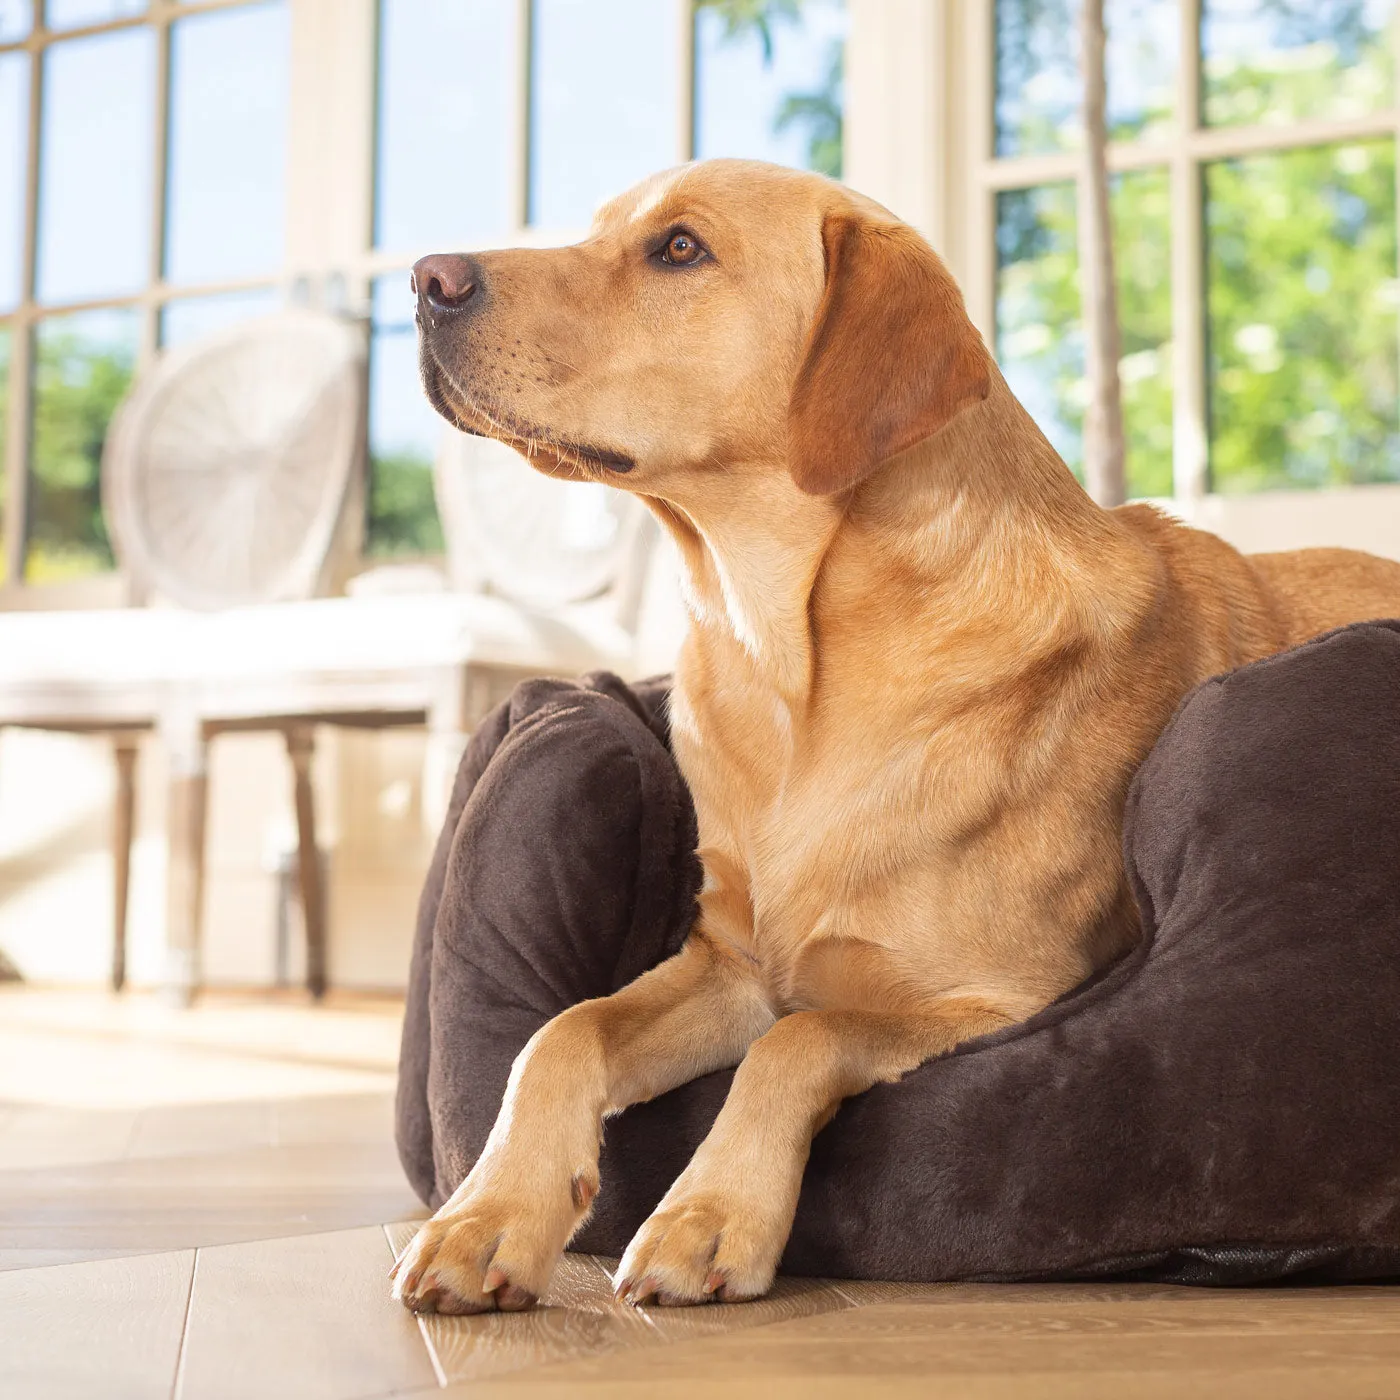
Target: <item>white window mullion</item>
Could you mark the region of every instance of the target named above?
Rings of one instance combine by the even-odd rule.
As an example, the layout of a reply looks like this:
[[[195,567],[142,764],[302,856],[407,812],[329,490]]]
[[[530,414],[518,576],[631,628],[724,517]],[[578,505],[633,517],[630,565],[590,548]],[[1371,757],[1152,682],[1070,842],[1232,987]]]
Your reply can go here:
[[[1200,0],[1180,0],[1180,33],[1176,104],[1176,127],[1171,160],[1171,309],[1173,352],[1173,495],[1182,512],[1190,519],[1208,489],[1208,463],[1206,376],[1205,232],[1203,200],[1203,168],[1193,148],[1193,137],[1200,127]]]
[[[534,17],[532,0],[517,0],[517,24],[516,70],[517,76],[516,116],[510,138],[514,144],[512,167],[516,183],[511,203],[512,216],[518,229],[523,229],[529,224],[532,132]]]
[[[963,22],[962,67],[966,78],[966,111],[974,115],[967,123],[967,170],[977,172],[980,178],[966,182],[967,218],[967,248],[963,273],[968,312],[990,348],[996,350],[997,196],[984,176],[994,163],[996,78],[995,5],[975,0],[961,0],[959,7]]]
[[[22,581],[28,493],[28,448],[32,402],[32,350],[37,258],[37,212],[39,192],[40,121],[42,113],[43,47],[30,49],[29,100],[25,187],[25,213],[19,306],[10,321],[9,407],[5,447],[5,511],[4,520],[5,566],[3,586],[17,585]],[[34,17],[36,29],[43,24],[43,0],[37,0]]]
[[[363,264],[372,239],[376,17],[375,0],[290,0],[291,30],[287,148],[284,275],[289,279],[303,277],[323,290],[328,273],[351,274]]]
[[[163,283],[166,239],[169,133],[170,32],[169,6],[163,3],[153,6],[156,35],[155,105],[151,229],[147,284],[148,290]],[[138,365],[138,375],[150,364],[158,348],[161,311],[159,304],[148,296],[143,303]]]
[[[695,159],[695,103],[696,81],[695,17],[693,0],[671,0],[677,9],[677,162],[683,164]]]
[[[1395,217],[1400,221],[1400,3],[1394,9],[1391,19],[1391,41],[1396,69],[1394,77],[1395,86],[1394,103],[1394,140],[1397,146],[1395,157],[1396,197]],[[1400,278],[1400,228],[1397,232],[1397,278]],[[1398,347],[1400,345],[1400,314],[1398,314],[1396,330]]]

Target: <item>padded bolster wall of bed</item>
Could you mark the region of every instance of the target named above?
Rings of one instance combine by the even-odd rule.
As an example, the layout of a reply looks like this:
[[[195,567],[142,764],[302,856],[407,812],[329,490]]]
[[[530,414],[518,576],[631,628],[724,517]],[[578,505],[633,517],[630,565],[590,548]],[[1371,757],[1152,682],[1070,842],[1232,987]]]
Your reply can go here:
[[[1358,624],[1202,685],[1188,698],[1140,771],[1129,798],[1124,847],[1145,936],[1129,957],[1034,1018],[849,1101],[815,1140],[784,1272],[907,1280],[1135,1277],[1205,1283],[1400,1278],[1400,622]],[[538,1026],[577,1000],[610,992],[676,949],[686,934],[699,881],[693,810],[666,746],[663,681],[630,687],[604,674],[580,682],[530,681],[486,721],[467,751],[420,909],[405,1027],[398,1109],[399,1153],[424,1201],[438,1205],[469,1170],[493,1123],[512,1060]],[[575,1247],[618,1254],[704,1137],[732,1077],[728,1071],[699,1080],[609,1121],[602,1160],[603,1191]]]

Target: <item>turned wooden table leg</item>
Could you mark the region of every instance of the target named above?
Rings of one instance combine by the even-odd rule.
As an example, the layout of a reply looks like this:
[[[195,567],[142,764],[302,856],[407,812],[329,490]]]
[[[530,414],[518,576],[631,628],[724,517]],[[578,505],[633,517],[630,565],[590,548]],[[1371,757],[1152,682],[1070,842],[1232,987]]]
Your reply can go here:
[[[134,825],[135,779],[138,745],[134,736],[120,735],[113,742],[116,767],[116,785],[113,815],[112,848],[114,871],[114,933],[111,982],[114,991],[121,991],[125,985],[127,969],[127,938],[130,872]]]
[[[201,979],[202,909],[204,879],[208,743],[202,724],[192,715],[176,711],[161,718],[160,730],[168,761],[167,845],[168,850],[165,990],[179,1004],[189,1004]]]
[[[314,795],[311,778],[311,762],[314,749],[314,734],[311,725],[301,725],[286,730],[286,743],[294,774],[294,796],[298,836],[298,874],[306,942],[306,977],[308,990],[319,1000],[327,989],[326,929],[325,899],[320,856],[316,835]]]

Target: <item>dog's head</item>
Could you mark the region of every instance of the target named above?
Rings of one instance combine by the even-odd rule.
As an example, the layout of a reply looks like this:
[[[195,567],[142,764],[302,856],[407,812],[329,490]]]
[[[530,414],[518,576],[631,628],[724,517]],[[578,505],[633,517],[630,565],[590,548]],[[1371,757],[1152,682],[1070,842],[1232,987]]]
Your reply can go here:
[[[422,377],[432,404],[458,427],[509,442],[548,474],[597,479],[682,503],[719,473],[786,472],[809,494],[848,491],[889,458],[932,435],[989,391],[989,359],[949,273],[925,241],[878,206],[821,177],[754,162],[720,159],[659,174],[603,207],[587,240],[568,248],[431,255],[414,266]]]

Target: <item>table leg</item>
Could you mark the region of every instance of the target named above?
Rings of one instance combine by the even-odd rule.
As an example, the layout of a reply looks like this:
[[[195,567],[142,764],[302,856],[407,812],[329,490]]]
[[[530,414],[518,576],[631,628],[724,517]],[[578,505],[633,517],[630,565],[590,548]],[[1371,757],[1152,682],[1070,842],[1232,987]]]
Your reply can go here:
[[[314,734],[311,725],[300,725],[286,730],[286,743],[294,774],[294,796],[298,835],[298,874],[306,942],[306,973],[308,989],[315,998],[322,998],[327,988],[326,929],[325,900],[320,855],[316,837],[314,794],[311,778],[311,761],[314,748]]]
[[[127,939],[130,873],[134,823],[135,779],[138,745],[134,737],[122,735],[116,738],[113,745],[116,768],[116,786],[113,815],[112,848],[114,871],[114,935],[111,983],[114,991],[121,991],[125,985],[127,969]]]
[[[208,743],[202,724],[191,716],[173,715],[163,718],[160,727],[169,766],[167,818],[168,859],[165,990],[172,999],[183,1005],[189,1004],[201,979],[202,909],[204,881]]]

